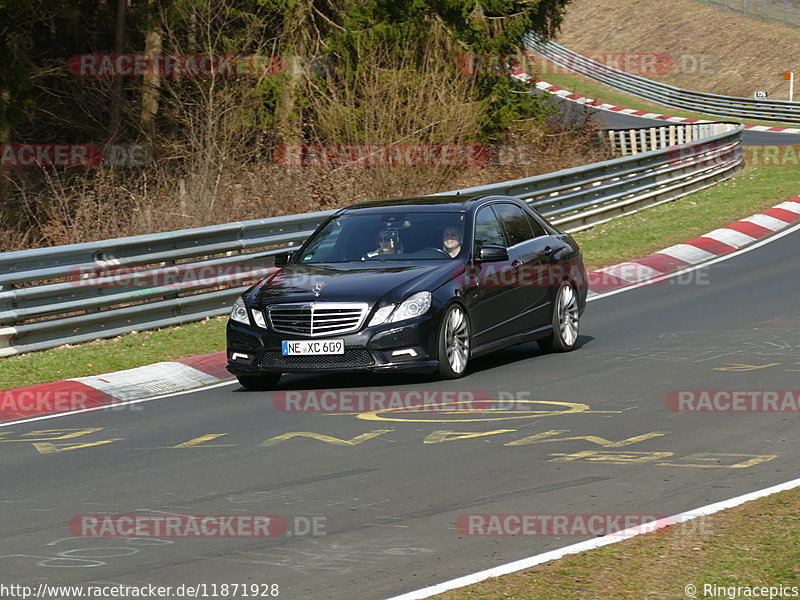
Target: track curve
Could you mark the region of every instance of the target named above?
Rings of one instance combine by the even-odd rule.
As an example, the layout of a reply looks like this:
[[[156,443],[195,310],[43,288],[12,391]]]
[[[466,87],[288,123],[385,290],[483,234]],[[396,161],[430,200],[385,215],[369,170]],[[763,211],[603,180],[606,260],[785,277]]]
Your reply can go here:
[[[581,540],[561,537],[464,537],[453,526],[459,516],[468,513],[645,513],[672,514],[790,479],[796,475],[796,414],[676,414],[664,405],[669,392],[682,389],[794,389],[800,369],[800,263],[793,259],[800,248],[800,228],[795,227],[764,245],[666,282],[599,298],[586,308],[579,349],[566,355],[541,355],[532,344],[515,347],[473,362],[468,377],[454,383],[415,378],[285,377],[282,390],[474,390],[523,401],[517,412],[499,415],[407,413],[355,414],[284,413],[273,408],[274,393],[245,393],[233,384],[116,409],[0,427],[0,506],[5,534],[0,543],[0,573],[13,583],[87,584],[91,582],[172,585],[207,583],[280,584],[282,598],[379,599]],[[323,519],[325,535],[285,537],[135,540],[73,538],[66,525],[77,514],[118,514],[281,515],[294,524],[295,517]]]

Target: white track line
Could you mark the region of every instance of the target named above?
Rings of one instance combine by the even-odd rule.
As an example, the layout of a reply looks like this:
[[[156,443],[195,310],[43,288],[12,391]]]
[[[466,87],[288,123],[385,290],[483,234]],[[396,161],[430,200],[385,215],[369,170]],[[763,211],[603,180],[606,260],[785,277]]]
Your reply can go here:
[[[509,574],[562,558],[566,555],[588,551],[635,537],[644,533],[643,528],[638,527],[615,534],[589,540],[474,573],[431,586],[390,598],[387,600],[421,600],[450,590],[467,586],[491,578]],[[708,515],[743,504],[750,501],[780,492],[800,487],[800,479],[795,479],[790,481],[715,503],[689,511],[649,524],[655,529],[692,520],[698,517]]]

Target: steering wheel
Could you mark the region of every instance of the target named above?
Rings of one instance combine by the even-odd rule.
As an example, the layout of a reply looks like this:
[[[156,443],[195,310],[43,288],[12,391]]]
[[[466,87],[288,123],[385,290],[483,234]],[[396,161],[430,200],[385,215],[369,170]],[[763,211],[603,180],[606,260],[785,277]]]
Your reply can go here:
[[[451,258],[450,254],[440,248],[432,247],[426,247],[422,249],[419,251],[430,250],[435,251],[440,253],[447,257],[447,258]]]

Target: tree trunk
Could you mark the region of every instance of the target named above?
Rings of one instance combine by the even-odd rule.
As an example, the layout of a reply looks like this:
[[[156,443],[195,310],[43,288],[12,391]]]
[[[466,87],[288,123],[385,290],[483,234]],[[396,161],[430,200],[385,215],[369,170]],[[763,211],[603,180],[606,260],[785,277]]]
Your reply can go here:
[[[118,136],[121,122],[121,118],[123,95],[122,77],[116,76],[113,85],[111,114],[109,126],[112,140]],[[117,6],[116,25],[116,33],[115,54],[123,54],[125,50],[125,28],[127,4],[127,0],[118,0]]]
[[[160,88],[161,80],[159,71],[155,70],[143,77],[142,98],[140,121],[141,129],[152,144],[155,134],[155,117],[157,116],[161,91]],[[147,33],[145,43],[145,55],[158,55],[162,53],[162,37],[161,33],[158,29],[154,28]]]
[[[11,143],[11,127],[5,109],[9,104],[11,100],[11,95],[8,90],[0,88],[0,146]],[[9,183],[6,177],[5,169],[0,164],[0,203],[5,206],[10,199],[9,187]]]
[[[304,66],[307,60],[309,33],[308,28],[310,7],[308,3],[314,0],[298,0],[286,14],[283,30],[284,43],[282,56],[285,68],[284,73],[287,78],[285,84],[281,89],[275,112],[275,132],[278,143],[289,144],[301,143],[303,138],[303,121],[302,110],[298,101],[298,96],[302,91],[302,83],[306,75]]]

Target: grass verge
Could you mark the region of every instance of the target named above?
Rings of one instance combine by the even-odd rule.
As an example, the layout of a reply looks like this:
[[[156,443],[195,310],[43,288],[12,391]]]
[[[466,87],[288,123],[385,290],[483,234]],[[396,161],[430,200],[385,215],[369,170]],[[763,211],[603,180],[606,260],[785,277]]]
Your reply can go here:
[[[548,64],[546,71],[539,76],[542,80],[567,90],[595,100],[618,106],[654,113],[672,116],[717,121],[731,120],[749,125],[757,125],[771,127],[799,128],[798,124],[784,123],[773,121],[762,121],[732,117],[728,118],[716,115],[703,114],[657,104],[620,91],[578,74],[554,72],[557,67]]]
[[[666,531],[647,534],[595,550],[570,556],[526,570],[435,596],[439,600],[490,600],[507,599],[530,600],[565,600],[588,599],[616,600],[667,599],[771,597],[767,594],[727,593],[704,588],[705,585],[727,588],[738,586],[800,588],[800,569],[797,564],[800,553],[800,522],[797,511],[800,504],[800,491],[790,490],[670,528]],[[693,597],[686,589],[692,584],[697,593]],[[799,594],[790,592],[779,597],[795,597]]]
[[[587,268],[599,268],[649,254],[669,246],[687,241],[715,229],[800,195],[800,171],[795,167],[765,167],[746,168],[733,178],[675,201],[647,209],[641,212],[611,221],[575,235],[584,252],[584,258]]]
[[[613,221],[576,235],[584,251],[586,267],[597,268],[642,256],[674,244],[686,241],[717,227],[721,227],[800,194],[800,172],[794,167],[761,167],[745,169],[733,179],[679,200]],[[63,379],[105,373],[188,356],[224,350],[224,329],[227,316],[171,328],[129,334],[115,338],[0,359],[0,388],[6,390]]]
[[[4,358],[0,358],[0,387],[5,390],[70,378],[101,374],[194,355],[225,350],[225,325],[228,317],[217,317],[211,319],[169,328],[131,333],[113,338],[97,340],[77,345],[70,345],[43,351]]]

